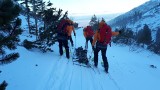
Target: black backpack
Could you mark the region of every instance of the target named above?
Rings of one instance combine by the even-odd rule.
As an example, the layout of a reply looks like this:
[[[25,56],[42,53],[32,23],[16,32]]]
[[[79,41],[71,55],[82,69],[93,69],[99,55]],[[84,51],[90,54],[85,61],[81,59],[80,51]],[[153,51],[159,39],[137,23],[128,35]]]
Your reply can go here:
[[[88,51],[84,49],[84,51],[82,47],[78,47],[76,50],[76,55],[78,59],[78,60],[79,63],[83,63],[87,65],[88,63],[87,52]]]

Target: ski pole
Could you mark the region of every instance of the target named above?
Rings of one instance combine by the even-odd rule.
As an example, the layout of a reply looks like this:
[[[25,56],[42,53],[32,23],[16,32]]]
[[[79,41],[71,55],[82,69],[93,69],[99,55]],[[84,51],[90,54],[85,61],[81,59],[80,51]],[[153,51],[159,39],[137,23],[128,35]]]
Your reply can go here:
[[[76,47],[76,35],[75,37],[75,49]]]
[[[91,59],[93,51],[92,49],[91,56],[90,54],[89,59]]]
[[[88,44],[86,40],[85,46],[85,50],[89,49],[88,48]]]

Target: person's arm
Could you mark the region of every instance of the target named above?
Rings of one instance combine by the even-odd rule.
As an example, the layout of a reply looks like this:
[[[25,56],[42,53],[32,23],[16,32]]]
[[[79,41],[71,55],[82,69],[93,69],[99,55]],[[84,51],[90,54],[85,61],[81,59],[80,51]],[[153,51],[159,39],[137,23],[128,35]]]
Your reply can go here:
[[[86,39],[87,35],[84,27],[83,32],[83,34]]]
[[[119,32],[113,32],[112,30],[112,36],[115,36],[119,35]]]
[[[93,46],[94,46],[97,40],[98,36],[98,32],[97,30],[93,37],[92,47]]]
[[[73,29],[74,36],[76,36],[75,30],[73,25],[72,27],[72,31]]]

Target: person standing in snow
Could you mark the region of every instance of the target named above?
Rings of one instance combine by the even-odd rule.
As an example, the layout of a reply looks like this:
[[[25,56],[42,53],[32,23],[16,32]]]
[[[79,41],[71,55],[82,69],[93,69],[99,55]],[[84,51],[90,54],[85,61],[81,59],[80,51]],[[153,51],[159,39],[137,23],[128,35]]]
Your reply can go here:
[[[59,45],[59,52],[62,57],[63,53],[63,45],[65,47],[66,55],[66,56],[69,60],[70,57],[69,52],[68,39],[68,32],[67,27],[70,25],[67,19],[61,19],[59,25],[57,26],[58,34],[57,32],[57,37]]]
[[[108,72],[108,67],[109,69],[108,61],[106,56],[107,46],[110,42],[112,36],[115,36],[121,33],[120,31],[118,32],[112,32],[111,27],[105,23],[105,22],[102,18],[102,20],[99,24],[99,25],[98,29],[94,35],[94,40],[93,38],[92,46],[94,49],[93,48],[94,52],[94,64],[96,68],[98,64],[98,52],[101,51],[102,55],[103,62],[104,64],[104,68],[107,74]]]
[[[88,42],[89,40],[92,46],[94,32],[91,26],[87,26],[83,29],[83,33],[86,40],[85,48],[87,51],[88,47]]]

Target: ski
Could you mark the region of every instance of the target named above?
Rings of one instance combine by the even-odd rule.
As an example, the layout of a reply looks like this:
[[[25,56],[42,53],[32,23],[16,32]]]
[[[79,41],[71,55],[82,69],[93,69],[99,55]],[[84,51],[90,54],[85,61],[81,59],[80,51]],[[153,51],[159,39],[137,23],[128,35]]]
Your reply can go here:
[[[80,64],[74,63],[74,65],[75,65],[86,67],[88,68],[91,67],[83,64]]]
[[[98,68],[94,66],[93,65],[94,70],[99,74],[100,74],[100,72]]]
[[[119,86],[112,76],[110,75],[111,74],[106,72],[108,76],[110,79],[111,80],[112,80],[115,85],[118,89],[119,90],[121,90]]]
[[[89,63],[89,65],[91,68],[95,73],[98,72],[98,74],[100,74],[100,71],[99,73],[93,65]]]
[[[73,65],[76,65],[88,68],[92,69],[95,73],[96,73],[95,69],[90,65],[92,64],[89,64],[85,65],[87,64],[75,63],[73,61]]]

